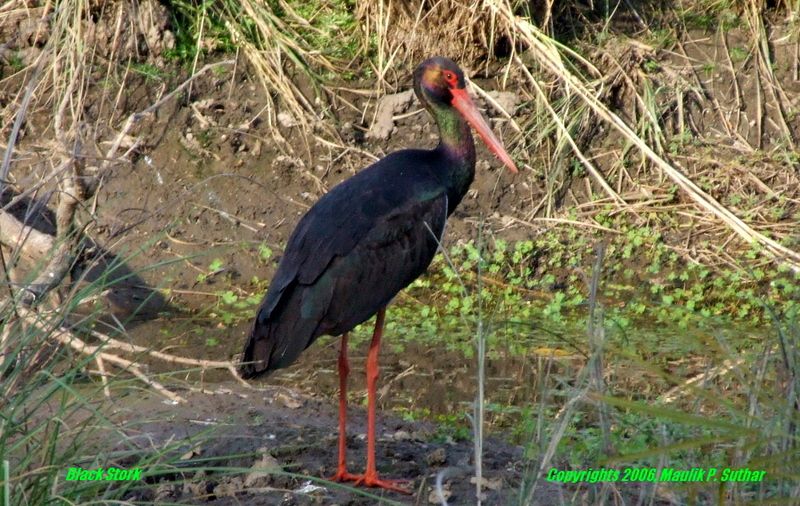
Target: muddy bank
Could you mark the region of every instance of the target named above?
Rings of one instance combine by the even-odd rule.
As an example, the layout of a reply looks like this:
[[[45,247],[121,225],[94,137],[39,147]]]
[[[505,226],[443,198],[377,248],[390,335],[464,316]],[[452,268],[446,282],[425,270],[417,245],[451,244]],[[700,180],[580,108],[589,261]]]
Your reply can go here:
[[[162,396],[115,388],[113,409],[106,414],[117,429],[94,440],[105,440],[97,450],[98,457],[111,456],[105,468],[141,469],[141,481],[126,494],[126,499],[132,501],[227,505],[332,504],[375,504],[377,498],[365,496],[351,489],[318,480],[335,473],[337,458],[337,408],[326,397],[305,395],[296,390],[267,386],[255,389],[231,382],[206,386],[205,391],[188,391],[176,383],[169,386],[187,399],[188,403],[177,405],[164,401]],[[404,421],[388,412],[379,412],[377,454],[379,472],[385,477],[405,479],[412,494],[407,496],[398,492],[369,490],[372,494],[406,504],[426,504],[432,499],[436,474],[445,470],[444,489],[449,504],[475,504],[475,486],[469,482],[473,469],[473,444],[469,441],[441,437],[435,424]],[[506,504],[514,501],[526,467],[521,448],[493,437],[486,441],[484,451],[484,473],[487,504]],[[352,473],[363,471],[366,448],[365,408],[351,405],[348,412],[348,466]],[[88,413],[81,412],[73,416],[75,421]]]

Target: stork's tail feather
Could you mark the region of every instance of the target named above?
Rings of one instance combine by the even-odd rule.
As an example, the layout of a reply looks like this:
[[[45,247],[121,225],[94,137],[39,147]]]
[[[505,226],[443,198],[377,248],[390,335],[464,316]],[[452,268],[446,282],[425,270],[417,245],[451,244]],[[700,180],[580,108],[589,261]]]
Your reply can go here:
[[[266,375],[273,371],[290,366],[300,355],[319,335],[317,319],[301,318],[299,307],[302,297],[292,297],[278,307],[262,306],[258,312],[244,347],[241,359],[242,363],[238,369],[242,378],[247,379]]]
[[[268,366],[268,360],[271,354],[271,347],[269,337],[268,326],[261,325],[257,318],[251,329],[242,353],[241,360],[242,364],[238,368],[238,372],[243,379],[250,379],[266,374],[272,370]]]

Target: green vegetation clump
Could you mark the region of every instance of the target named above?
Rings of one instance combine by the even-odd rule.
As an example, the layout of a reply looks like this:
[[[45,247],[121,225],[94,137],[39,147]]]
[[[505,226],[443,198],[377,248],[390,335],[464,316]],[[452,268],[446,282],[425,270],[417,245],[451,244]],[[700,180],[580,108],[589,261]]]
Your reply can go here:
[[[271,44],[278,41],[264,40],[265,30],[274,30],[276,34],[294,37],[295,42],[306,48],[313,48],[328,57],[351,59],[355,57],[358,45],[353,33],[355,25],[355,0],[320,0],[308,2],[299,0],[256,2],[249,2],[247,6],[240,2],[203,2],[168,0],[165,4],[173,18],[172,23],[177,42],[174,48],[167,52],[166,57],[192,62],[197,55],[234,53],[237,49],[237,37],[243,35],[256,44]],[[254,11],[260,14],[259,19],[253,19],[249,14]],[[294,54],[294,58],[305,59],[302,54]]]

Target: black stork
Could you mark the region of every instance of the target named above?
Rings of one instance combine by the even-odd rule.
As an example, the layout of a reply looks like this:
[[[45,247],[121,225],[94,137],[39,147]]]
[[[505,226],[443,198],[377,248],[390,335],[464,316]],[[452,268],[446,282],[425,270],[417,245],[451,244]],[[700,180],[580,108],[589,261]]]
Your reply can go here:
[[[383,328],[386,305],[404,288],[424,272],[433,259],[443,235],[446,220],[466,194],[474,178],[476,153],[470,124],[510,170],[516,174],[515,164],[480,113],[467,92],[464,73],[453,61],[436,56],[421,63],[414,73],[414,90],[420,102],[436,121],[442,139],[433,150],[407,149],[392,153],[330,190],[303,216],[291,236],[271,284],[260,306],[245,345],[239,371],[243,378],[250,379],[290,365],[321,335],[342,335],[338,364],[340,384],[339,460],[337,472],[331,479],[408,492],[394,484],[404,480],[381,480],[376,470],[375,442],[376,385],[379,372],[378,353]],[[353,475],[346,471],[346,395],[349,366],[347,356],[348,332],[378,313],[366,365],[368,390],[367,458],[365,475]]]

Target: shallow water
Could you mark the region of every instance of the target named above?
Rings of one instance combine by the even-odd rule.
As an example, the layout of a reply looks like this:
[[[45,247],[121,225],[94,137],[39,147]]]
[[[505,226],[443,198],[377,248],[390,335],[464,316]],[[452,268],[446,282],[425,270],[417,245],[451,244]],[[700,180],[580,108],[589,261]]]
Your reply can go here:
[[[474,354],[475,344],[468,325],[428,335],[413,330],[404,332],[400,327],[418,328],[406,322],[395,321],[385,332],[380,355],[381,375],[378,388],[380,408],[401,413],[405,418],[448,422],[452,425],[466,424],[477,389],[477,361]],[[566,321],[501,327],[489,337],[486,365],[486,384],[487,420],[490,430],[520,429],[522,414],[545,395],[556,404],[583,371],[589,353],[587,333],[582,322],[577,319]],[[609,319],[606,323],[605,369],[607,383],[617,389],[632,391],[659,391],[673,386],[647,368],[653,366],[688,377],[706,367],[710,361],[702,353],[720,337],[743,346],[763,338],[747,330],[710,325],[706,328],[681,329],[662,325],[621,330]],[[158,319],[140,323],[128,332],[130,340],[139,345],[178,355],[211,360],[236,360],[249,327],[247,320],[227,327],[217,318]],[[296,364],[263,380],[263,384],[288,387],[336,401],[339,386],[337,364],[340,339],[325,335],[306,350]],[[366,403],[365,363],[372,329],[371,321],[351,333],[350,348],[351,373],[349,381],[349,400],[354,403]],[[220,370],[179,372],[176,379],[213,384],[232,379],[229,372]],[[146,358],[151,372],[169,374],[184,368]],[[387,319],[393,321],[391,307]]]
[[[443,416],[463,419],[463,413],[471,412],[476,390],[476,359],[471,354],[472,344],[469,336],[465,335],[446,345],[427,341],[398,339],[388,331],[384,336],[380,355],[381,375],[378,388],[381,409],[396,409],[409,416],[435,420]],[[225,327],[169,320],[155,320],[142,323],[127,333],[135,344],[178,355],[210,360],[236,360],[250,323]],[[340,339],[326,335],[312,345],[293,366],[270,375],[262,383],[293,388],[309,393],[336,398],[339,386],[337,363]],[[522,406],[531,396],[530,385],[536,360],[501,347],[492,351],[487,361],[487,401],[503,407]],[[371,324],[355,330],[351,338],[349,354],[351,366],[349,383],[350,401],[357,403],[366,402],[365,362],[368,350]],[[202,372],[184,372],[177,375],[181,380],[200,381],[211,384],[232,379],[227,371],[209,370]],[[143,357],[151,373],[168,374],[178,371],[179,367]],[[508,417],[499,413],[497,419]]]

